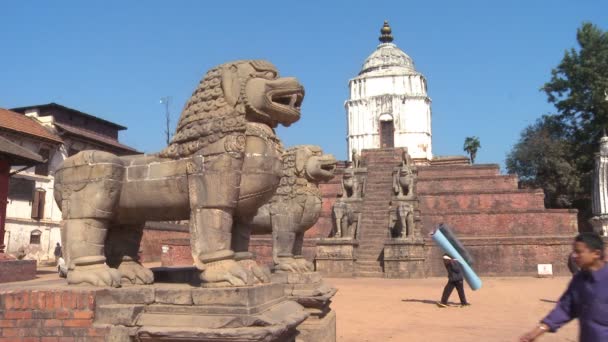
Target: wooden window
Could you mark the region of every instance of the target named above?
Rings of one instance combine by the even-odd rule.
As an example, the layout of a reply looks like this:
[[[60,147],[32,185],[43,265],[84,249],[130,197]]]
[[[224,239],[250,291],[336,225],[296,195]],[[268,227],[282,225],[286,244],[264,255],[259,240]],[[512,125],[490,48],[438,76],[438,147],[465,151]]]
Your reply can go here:
[[[34,198],[32,203],[31,218],[39,220],[44,218],[44,213],[45,199],[46,191],[43,189],[37,188],[34,193]]]
[[[35,230],[31,232],[30,237],[30,244],[35,244],[40,245],[41,231],[39,230]]]
[[[42,158],[44,161],[43,163],[36,165],[35,170],[35,174],[40,175],[48,176],[48,170],[50,151],[48,148],[41,148],[38,153]]]

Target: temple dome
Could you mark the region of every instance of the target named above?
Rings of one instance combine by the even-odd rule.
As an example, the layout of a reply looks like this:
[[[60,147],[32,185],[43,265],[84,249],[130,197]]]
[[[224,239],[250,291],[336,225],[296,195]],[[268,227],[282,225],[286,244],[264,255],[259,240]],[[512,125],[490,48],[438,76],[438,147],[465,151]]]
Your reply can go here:
[[[377,71],[396,71],[402,73],[415,73],[414,63],[411,57],[410,57],[393,43],[393,37],[391,33],[391,29],[386,20],[381,30],[381,35],[379,39],[381,43],[377,47],[375,51],[366,59],[359,74],[359,75],[368,74]]]

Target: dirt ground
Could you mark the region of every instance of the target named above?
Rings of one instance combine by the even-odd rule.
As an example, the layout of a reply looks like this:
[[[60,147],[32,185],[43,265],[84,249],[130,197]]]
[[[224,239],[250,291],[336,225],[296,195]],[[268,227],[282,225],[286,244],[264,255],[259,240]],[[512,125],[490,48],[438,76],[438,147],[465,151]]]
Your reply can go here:
[[[443,341],[456,342],[489,341],[517,341],[520,336],[530,329],[554,307],[556,301],[565,289],[570,279],[565,277],[547,278],[517,277],[519,278],[484,278],[482,288],[474,292],[465,284],[465,290],[468,301],[473,304],[469,307],[463,308],[457,307],[440,308],[434,303],[440,298],[446,278],[433,278],[413,280],[360,278],[356,279],[325,279],[339,290],[331,306],[337,315],[337,334],[339,342],[364,341]],[[545,334],[539,341],[577,341],[578,323],[574,320],[555,334]],[[459,301],[455,289],[449,301],[456,305]]]

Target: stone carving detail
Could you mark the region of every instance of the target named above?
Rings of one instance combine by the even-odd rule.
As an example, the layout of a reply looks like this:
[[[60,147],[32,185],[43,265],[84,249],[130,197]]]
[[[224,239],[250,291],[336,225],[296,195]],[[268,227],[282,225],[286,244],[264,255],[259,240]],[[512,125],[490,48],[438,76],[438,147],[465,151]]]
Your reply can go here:
[[[594,228],[594,231],[603,236],[608,236],[608,179],[606,175],[608,172],[608,138],[604,131],[604,135],[599,142],[600,146],[599,153],[595,153],[595,165],[593,177],[592,206],[593,217],[589,220]]]
[[[239,234],[233,236],[233,245],[238,255],[248,255],[249,237],[246,233],[259,234],[273,233],[273,259],[276,272],[284,272],[301,273],[314,271],[314,266],[303,257],[302,252],[304,233],[316,223],[321,213],[322,196],[317,184],[323,181],[327,181],[333,178],[336,165],[336,161],[333,156],[324,154],[319,146],[309,145],[300,145],[287,149],[282,157],[283,173],[279,186],[275,194],[268,203],[259,208],[256,215],[250,220],[243,220],[239,223],[248,228],[238,229]]]
[[[414,218],[415,214],[413,203],[402,201],[396,203],[394,209],[390,211],[389,224],[390,236],[393,237],[405,239],[417,235]]]
[[[331,237],[356,239],[361,219],[361,213],[353,211],[353,206],[346,202],[338,201],[333,205],[333,215],[335,228],[332,232]]]
[[[352,162],[351,167],[354,168],[360,168],[361,166],[361,161],[360,156],[355,148],[352,151],[352,158],[351,156]]]
[[[345,169],[342,177],[340,198],[337,199],[332,208],[333,220],[334,227],[329,237],[340,238],[356,239],[361,218],[361,207],[365,190],[367,169],[361,167],[361,160],[355,149],[353,150],[352,163],[349,168]]]
[[[205,287],[240,286],[269,281],[268,274],[246,255],[238,258],[232,248],[232,236],[250,234],[237,222],[253,217],[259,207],[272,198],[281,178],[281,144],[273,130],[279,123],[287,127],[299,119],[304,90],[295,78],[280,78],[276,68],[267,61],[252,60],[227,63],[211,69],[202,80],[185,107],[170,145],[157,155],[144,155],[121,157],[102,151],[84,151],[65,160],[55,174],[55,198],[62,211],[64,222],[63,233],[66,261],[69,268],[67,279],[69,284],[88,284],[98,286],[120,286],[121,281],[143,284],[153,283],[152,273],[139,263],[137,256],[143,226],[146,221],[189,220],[193,258]]]
[[[409,155],[405,149],[402,155],[402,162],[400,167],[395,168],[393,175],[393,191],[397,198],[404,199],[411,199],[415,197],[414,191],[414,187],[415,171],[412,167],[411,159]]]
[[[342,194],[343,198],[354,198],[352,199],[360,198],[363,196],[365,184],[364,179],[358,178],[353,169],[346,169],[342,179]]]

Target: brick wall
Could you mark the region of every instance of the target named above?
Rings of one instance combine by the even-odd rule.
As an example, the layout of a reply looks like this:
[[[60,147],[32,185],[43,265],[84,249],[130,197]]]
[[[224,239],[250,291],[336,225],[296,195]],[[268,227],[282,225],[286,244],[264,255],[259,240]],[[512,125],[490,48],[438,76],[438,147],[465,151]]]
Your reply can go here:
[[[148,222],[145,227],[140,247],[142,262],[157,262],[162,260],[162,249],[163,241],[174,239],[189,239],[189,231],[187,226],[161,222]]]
[[[0,283],[30,280],[35,278],[36,274],[36,260],[22,260],[0,259]]]
[[[75,342],[79,341],[96,342],[103,342],[108,332],[107,328],[93,326],[95,302],[94,292],[84,290],[80,291],[74,290],[69,291],[53,290],[15,290],[11,291],[0,291],[0,342],[16,341],[47,342]]]

